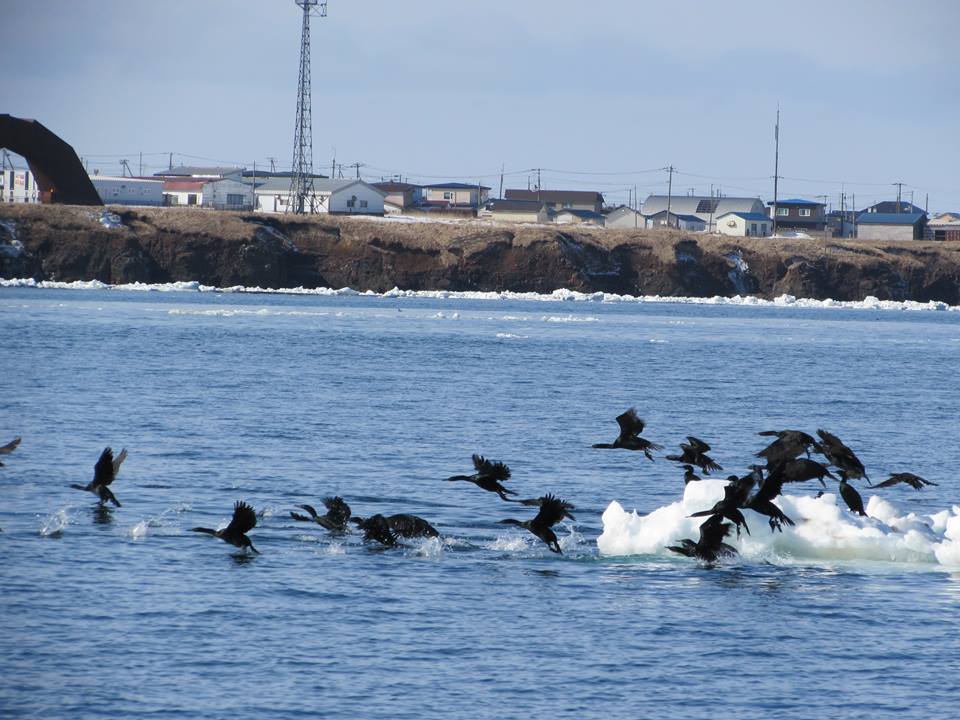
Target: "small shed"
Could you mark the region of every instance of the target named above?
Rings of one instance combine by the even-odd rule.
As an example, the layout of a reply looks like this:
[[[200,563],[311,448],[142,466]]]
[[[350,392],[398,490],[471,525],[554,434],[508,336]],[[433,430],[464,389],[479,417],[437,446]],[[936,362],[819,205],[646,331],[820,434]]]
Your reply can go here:
[[[858,239],[875,240],[923,240],[927,217],[924,212],[907,213],[894,213],[866,212],[857,216],[857,235]]]
[[[662,228],[671,228],[685,231],[696,232],[701,232],[706,229],[707,223],[702,219],[696,215],[684,214],[678,214],[664,210],[651,215],[646,216],[646,227],[649,229]]]
[[[605,223],[605,217],[601,213],[590,210],[574,209],[563,209],[556,212],[554,219],[555,224],[586,225],[603,227]]]
[[[606,216],[605,227],[617,229],[642,229],[646,227],[646,219],[639,210],[623,205],[611,211]]]
[[[751,237],[766,237],[771,235],[772,221],[765,213],[743,212],[728,212],[716,218],[716,231],[725,235]]]
[[[549,214],[544,202],[520,200],[496,199],[489,202],[482,214],[497,221],[521,223],[547,223],[549,219]]]

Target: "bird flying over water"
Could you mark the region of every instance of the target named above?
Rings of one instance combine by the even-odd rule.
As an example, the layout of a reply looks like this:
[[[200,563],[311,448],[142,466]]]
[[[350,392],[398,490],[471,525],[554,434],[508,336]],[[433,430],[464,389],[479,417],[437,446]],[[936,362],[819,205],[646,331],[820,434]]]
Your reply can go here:
[[[391,528],[387,519],[381,514],[376,514],[365,520],[358,518],[354,519],[364,532],[364,541],[376,541],[387,547],[393,547],[399,544],[397,536]]]
[[[517,493],[503,486],[502,482],[509,480],[511,474],[510,470],[504,463],[487,460],[482,455],[473,454],[472,459],[476,472],[472,475],[457,475],[446,478],[447,481],[468,481],[487,491],[497,493],[505,501],[514,501],[506,495],[516,495]]]
[[[385,517],[379,514],[366,519],[359,517],[353,517],[352,520],[365,534],[365,539],[376,539],[386,544],[391,544],[379,539],[381,519],[385,522],[396,544],[396,537],[410,538],[421,537],[438,537],[440,533],[426,520],[416,515],[401,513]],[[366,537],[367,533],[372,533],[371,537]]]
[[[620,433],[613,443],[605,443],[593,444],[592,448],[609,449],[624,449],[638,451],[642,451],[649,460],[655,460],[649,450],[662,450],[663,447],[639,436],[645,428],[645,423],[637,414],[635,408],[631,408],[615,418],[620,428]]]
[[[94,468],[94,479],[86,485],[73,484],[69,486],[75,489],[92,492],[98,496],[100,505],[104,506],[107,501],[112,502],[115,506],[120,507],[120,503],[108,486],[114,481],[127,455],[126,449],[122,449],[115,459],[111,447],[106,447],[101,454]]]
[[[823,478],[827,476],[836,479],[826,466],[818,462],[804,458],[799,458],[785,461],[778,464],[768,465],[769,475],[775,477],[784,483],[802,482],[813,479],[818,479],[825,488],[826,486]]]
[[[233,516],[226,528],[219,530],[200,527],[191,528],[191,531],[212,535],[221,539],[226,542],[242,549],[249,547],[254,553],[259,554],[246,533],[253,529],[257,523],[256,513],[250,505],[242,501],[237,501],[234,506]]]
[[[542,498],[538,514],[531,520],[521,521],[513,519],[502,520],[500,524],[507,524],[525,528],[545,543],[552,552],[562,554],[557,537],[552,528],[556,523],[560,522],[567,513],[568,503],[549,494]]]
[[[818,430],[817,434],[822,438],[819,444],[820,452],[836,467],[847,472],[849,479],[864,478],[869,481],[863,464],[850,448],[845,445],[838,437],[824,430]]]
[[[721,516],[733,522],[736,526],[738,536],[739,538],[741,524],[749,536],[750,532],[745,518],[739,508],[746,503],[748,494],[753,485],[753,480],[749,477],[742,479],[731,475],[730,481],[724,488],[724,498],[716,503],[711,509],[693,513],[688,517],[701,517],[713,515]]]
[[[11,453],[17,448],[21,441],[21,437],[18,436],[11,441],[4,445],[0,447],[0,455],[6,455]],[[4,463],[0,462],[0,467],[4,467]]]
[[[723,469],[722,467],[706,454],[712,448],[707,443],[693,436],[687,436],[687,443],[680,443],[680,447],[684,452],[680,455],[668,455],[665,459],[699,467],[704,472],[708,474],[712,471],[719,471]]]
[[[351,510],[348,504],[339,496],[323,498],[322,502],[327,509],[327,514],[320,516],[313,506],[306,504],[296,506],[308,512],[309,517],[293,512],[289,513],[293,519],[306,522],[314,522],[329,530],[343,532],[346,528],[351,516]]]
[[[867,485],[872,488],[881,488],[890,487],[900,483],[909,485],[919,491],[925,486],[933,485],[935,486],[939,484],[925,479],[912,473],[905,472],[893,474],[886,480],[876,485]]]
[[[795,525],[793,521],[776,505],[771,501],[781,494],[784,480],[772,474],[768,474],[766,478],[762,477],[756,492],[748,499],[744,506],[760,514],[767,516],[771,531],[778,530],[783,532],[782,524]]]
[[[526,506],[531,506],[542,507],[543,503],[553,496],[548,495],[537,498],[520,500],[519,503]],[[564,510],[564,517],[569,519],[572,521],[576,521],[575,517],[570,511],[575,509],[574,505],[566,501],[560,501]]]
[[[757,457],[764,458],[770,466],[793,459],[804,453],[809,457],[811,448],[816,448],[818,444],[814,438],[805,432],[794,430],[783,430],[781,431],[764,431],[757,434],[764,436],[774,436],[778,437],[765,448],[756,454]]]
[[[736,555],[738,550],[722,541],[730,534],[733,526],[729,523],[723,523],[720,515],[713,515],[700,525],[700,533],[699,540],[695,542],[689,539],[682,539],[679,546],[667,546],[668,550],[690,557],[694,557],[710,563],[716,562],[720,557]]]
[[[864,506],[862,498],[858,492],[852,485],[848,484],[848,477],[846,471],[842,470],[838,472],[840,477],[839,490],[842,498],[850,510],[861,516],[867,516]]]

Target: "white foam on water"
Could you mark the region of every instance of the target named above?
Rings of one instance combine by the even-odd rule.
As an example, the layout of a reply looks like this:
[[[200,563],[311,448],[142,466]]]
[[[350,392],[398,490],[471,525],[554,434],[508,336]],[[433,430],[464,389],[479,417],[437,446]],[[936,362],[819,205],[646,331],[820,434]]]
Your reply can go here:
[[[66,508],[63,508],[53,513],[45,520],[40,529],[40,535],[46,537],[54,536],[62,532],[69,524],[70,519]]]
[[[960,505],[933,515],[906,514],[892,503],[874,494],[866,503],[867,517],[860,517],[850,512],[835,493],[826,493],[821,497],[790,495],[779,496],[775,502],[797,525],[784,525],[784,533],[771,531],[766,517],[749,510],[743,512],[751,531],[750,535],[743,533],[739,539],[734,535],[726,540],[746,558],[786,563],[795,561],[832,562],[836,561],[900,563],[960,568]],[[703,518],[690,518],[692,513],[709,508],[722,497],[726,480],[704,480],[688,483],[680,501],[656,509],[645,515],[627,511],[616,501],[612,501],[602,516],[604,530],[596,542],[600,553],[607,556],[648,555],[674,556],[666,547],[686,538],[696,541]]]
[[[570,314],[565,316],[544,316],[540,319],[546,322],[557,323],[599,322],[599,318],[590,316],[578,316]]]
[[[442,558],[444,554],[444,541],[439,537],[419,538],[417,543],[411,546],[410,553],[414,556],[429,559],[438,560]]]
[[[495,336],[502,339],[528,339],[529,336],[521,335],[510,333],[506,333],[498,332]]]
[[[51,281],[37,281],[31,278],[16,279],[0,279],[0,287],[81,290],[108,290],[154,292],[196,292],[330,296],[360,296],[390,298],[414,298],[472,300],[494,300],[550,302],[651,303],[800,308],[825,308],[900,311],[960,311],[960,307],[937,301],[928,302],[883,300],[870,296],[858,301],[849,301],[804,299],[785,294],[769,300],[752,296],[723,296],[703,297],[650,295],[640,296],[600,292],[586,293],[564,289],[560,289],[547,293],[500,291],[496,292],[404,290],[397,288],[379,294],[369,290],[361,292],[348,287],[338,289],[328,288],[271,288],[236,286],[218,288],[191,281],[159,284],[139,283],[109,285],[96,280],[67,282]]]
[[[147,536],[151,528],[157,528],[166,526],[168,516],[185,512],[191,510],[191,505],[184,503],[179,503],[155,516],[141,521],[132,526],[128,530],[128,535],[133,541],[141,540]]]
[[[503,535],[499,536],[487,545],[489,549],[497,551],[514,553],[528,551],[532,545],[523,535],[519,535],[519,530],[517,534]]]
[[[135,541],[145,538],[148,532],[149,525],[148,521],[144,520],[136,524],[129,529],[128,534],[131,539]]]

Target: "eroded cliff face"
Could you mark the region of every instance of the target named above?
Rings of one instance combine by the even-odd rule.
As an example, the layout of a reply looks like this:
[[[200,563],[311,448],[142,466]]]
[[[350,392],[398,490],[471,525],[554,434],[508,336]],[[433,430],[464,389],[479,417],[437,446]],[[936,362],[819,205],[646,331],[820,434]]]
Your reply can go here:
[[[464,223],[410,223],[338,217],[288,218],[187,209],[114,209],[119,223],[103,225],[100,211],[88,208],[0,205],[0,276],[34,278],[38,280],[98,280],[108,283],[195,281],[214,286],[305,287],[351,287],[358,290],[410,289],[550,292],[562,288],[587,292],[674,296],[755,295],[769,298],[784,294],[817,299],[859,300],[871,294],[881,299],[960,302],[960,243],[868,242],[803,239],[728,238],[659,231],[618,231]]]

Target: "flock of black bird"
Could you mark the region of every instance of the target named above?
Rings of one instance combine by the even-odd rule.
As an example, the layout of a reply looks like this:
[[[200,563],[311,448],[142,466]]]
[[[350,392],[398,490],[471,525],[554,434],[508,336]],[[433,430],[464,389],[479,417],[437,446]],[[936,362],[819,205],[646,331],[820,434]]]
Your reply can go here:
[[[817,430],[818,439],[799,430],[761,431],[758,435],[777,438],[755,454],[766,464],[753,464],[744,476],[728,475],[723,498],[711,507],[695,512],[689,517],[704,517],[698,540],[684,539],[668,550],[710,563],[738,552],[725,542],[735,527],[738,538],[742,530],[751,533],[742,510],[749,509],[767,517],[771,531],[783,531],[783,525],[796,525],[773,501],[782,493],[785,484],[818,480],[823,487],[817,498],[826,490],[825,476],[838,481],[838,492],[851,512],[866,517],[863,500],[849,480],[866,479],[869,488],[886,488],[905,483],[917,490],[935,483],[909,472],[897,473],[873,486],[860,459],[838,437],[824,430]],[[504,519],[500,523],[524,528],[546,544],[552,553],[563,553],[553,527],[564,519],[575,520],[572,504],[551,494],[531,499],[516,499],[517,492],[503,485],[512,478],[508,465],[476,454],[472,456],[474,471],[471,475],[452,475],[445,480],[469,482],[505,501],[539,508],[531,520]],[[293,520],[316,524],[332,533],[347,533],[351,523],[363,532],[363,539],[387,547],[399,546],[402,538],[438,537],[440,533],[426,520],[413,514],[374,515],[368,518],[356,517],[342,497],[326,497],[322,501],[327,513],[321,515],[309,503],[296,506],[307,513],[289,512]],[[124,448],[116,457],[110,447],[105,448],[94,466],[94,477],[87,485],[71,484],[71,488],[95,493],[102,508],[108,503],[120,508],[121,504],[110,488],[128,454]],[[223,529],[196,527],[190,531],[211,535],[244,550],[257,553],[247,533],[256,527],[258,516],[253,507],[242,501],[236,501],[230,523]],[[621,431],[612,443],[596,443],[592,448],[640,451],[653,462],[653,452],[665,449],[641,435],[646,425],[633,408],[615,418]],[[690,435],[678,454],[664,456],[684,468],[684,485],[701,480],[694,468],[707,475],[724,469],[708,455],[712,446]],[[22,440],[18,437],[0,448],[0,456],[12,453]],[[826,464],[810,458],[815,453],[825,457]]]

